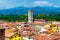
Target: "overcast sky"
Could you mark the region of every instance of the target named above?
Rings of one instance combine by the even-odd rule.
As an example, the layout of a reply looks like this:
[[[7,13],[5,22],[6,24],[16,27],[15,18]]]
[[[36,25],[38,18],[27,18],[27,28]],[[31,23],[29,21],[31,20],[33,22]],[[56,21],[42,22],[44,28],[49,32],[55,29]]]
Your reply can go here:
[[[56,7],[60,7],[60,0],[0,0],[0,9],[7,9],[17,7],[23,6],[25,7],[29,7],[42,6],[49,6]]]

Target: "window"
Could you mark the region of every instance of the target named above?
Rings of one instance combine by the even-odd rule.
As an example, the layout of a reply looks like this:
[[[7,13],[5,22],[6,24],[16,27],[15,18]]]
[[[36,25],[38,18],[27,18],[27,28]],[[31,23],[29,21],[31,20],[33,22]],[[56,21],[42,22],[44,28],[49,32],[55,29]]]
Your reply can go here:
[[[12,36],[11,37],[12,39]]]
[[[19,33],[19,38],[21,36]]]
[[[15,35],[15,37],[16,37],[16,36]]]

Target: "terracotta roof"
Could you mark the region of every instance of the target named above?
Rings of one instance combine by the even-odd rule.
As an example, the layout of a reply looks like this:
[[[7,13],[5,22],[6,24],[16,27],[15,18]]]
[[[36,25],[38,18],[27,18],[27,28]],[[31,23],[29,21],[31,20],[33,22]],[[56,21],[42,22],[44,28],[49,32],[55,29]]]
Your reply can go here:
[[[10,37],[14,35],[14,33],[9,32],[5,31],[5,37]]]
[[[13,32],[12,33],[16,30],[14,30],[10,28],[9,29],[5,31],[9,32]]]
[[[57,36],[53,36],[53,35],[48,36],[47,34],[37,34],[33,36],[34,39],[39,40],[53,40],[60,37]]]
[[[43,26],[47,24],[45,23],[39,22],[35,22],[31,24],[35,25],[39,25]]]
[[[15,27],[21,23],[22,22],[5,22],[2,24],[0,24],[0,26],[6,26],[11,27]]]
[[[38,29],[37,28],[29,27],[25,27],[20,30],[19,31],[20,34],[26,36],[28,36],[34,34]],[[25,32],[25,33],[24,34],[24,32]]]

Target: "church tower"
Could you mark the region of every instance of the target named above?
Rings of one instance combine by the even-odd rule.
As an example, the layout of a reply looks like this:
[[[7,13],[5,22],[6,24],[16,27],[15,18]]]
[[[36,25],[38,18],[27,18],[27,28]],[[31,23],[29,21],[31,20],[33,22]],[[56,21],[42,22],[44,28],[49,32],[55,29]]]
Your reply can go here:
[[[32,10],[29,10],[28,13],[28,23],[33,23],[33,14]]]

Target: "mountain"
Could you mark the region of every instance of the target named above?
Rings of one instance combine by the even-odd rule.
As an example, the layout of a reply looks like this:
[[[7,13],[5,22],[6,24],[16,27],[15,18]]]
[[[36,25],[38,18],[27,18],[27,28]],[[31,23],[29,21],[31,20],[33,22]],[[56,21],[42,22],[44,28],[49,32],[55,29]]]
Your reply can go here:
[[[48,14],[52,14],[50,13],[55,14],[60,13],[60,8],[52,7],[35,7],[31,9],[35,12],[33,13],[41,13]]]
[[[0,10],[0,14],[24,14],[28,13],[28,10],[32,10],[34,14],[43,13],[43,14],[47,14],[54,13],[52,14],[56,13],[60,13],[60,7],[41,7],[37,6],[39,7],[29,7],[31,8],[27,7],[17,7],[9,9],[4,9]]]

